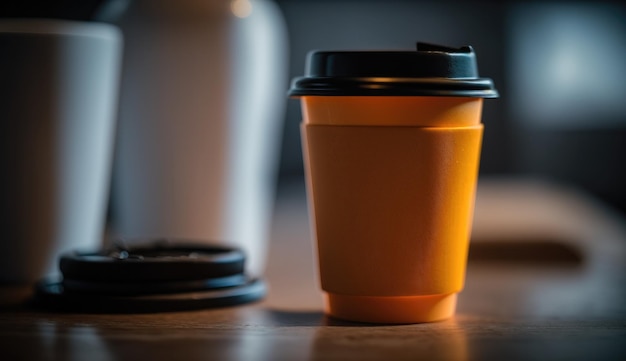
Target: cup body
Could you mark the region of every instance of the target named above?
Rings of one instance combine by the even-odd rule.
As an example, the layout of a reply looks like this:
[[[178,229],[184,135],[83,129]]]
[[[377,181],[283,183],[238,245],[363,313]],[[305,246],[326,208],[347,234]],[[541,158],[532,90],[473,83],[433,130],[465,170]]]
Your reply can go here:
[[[101,243],[106,213],[122,47],[122,37],[117,28],[110,25],[71,21],[15,19],[0,21],[0,163],[4,173],[0,195],[0,227],[3,231],[3,239],[0,243],[0,283],[28,283],[55,272],[58,254],[77,248],[96,248]]]
[[[303,120],[302,129],[308,196],[315,240],[317,244],[320,280],[327,299],[326,311],[332,316],[355,321],[382,323],[408,323],[438,321],[454,315],[457,293],[463,289],[483,129],[480,119],[483,99],[466,97],[402,96],[302,96]]]
[[[126,17],[120,24],[126,35],[125,64],[120,103],[120,115],[112,193],[112,230],[115,236],[129,241],[157,238],[183,239],[239,247],[246,252],[246,272],[257,277],[262,276],[265,265],[278,166],[284,93],[286,54],[286,34],[281,13],[272,1],[252,1],[250,14],[232,13],[229,2],[167,1],[140,0],[133,2]]]

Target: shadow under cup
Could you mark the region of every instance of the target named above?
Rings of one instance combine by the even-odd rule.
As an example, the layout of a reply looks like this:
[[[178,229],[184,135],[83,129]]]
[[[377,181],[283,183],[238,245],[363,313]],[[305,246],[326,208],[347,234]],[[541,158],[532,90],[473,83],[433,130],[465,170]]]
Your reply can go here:
[[[330,316],[353,321],[380,323],[411,323],[443,320],[454,314],[458,292],[463,288],[480,155],[483,127],[480,121],[483,100],[481,95],[431,95],[424,91],[416,94],[397,92],[370,94],[363,90],[354,93],[316,94],[300,94],[303,108],[302,134],[308,195],[317,246],[321,285],[326,294],[326,311]]]

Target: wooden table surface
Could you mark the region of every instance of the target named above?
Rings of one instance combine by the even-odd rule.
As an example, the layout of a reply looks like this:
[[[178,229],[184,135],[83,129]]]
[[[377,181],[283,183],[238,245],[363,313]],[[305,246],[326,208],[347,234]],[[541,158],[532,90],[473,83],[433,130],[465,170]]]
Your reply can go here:
[[[303,187],[300,183],[282,188],[279,194],[273,225],[270,258],[266,274],[270,292],[264,301],[243,306],[199,311],[154,314],[119,315],[66,314],[35,311],[12,303],[24,289],[1,287],[3,304],[0,310],[0,359],[7,360],[407,360],[626,360],[626,227],[623,219],[593,199],[574,191],[541,182],[480,180],[466,286],[460,297],[457,315],[453,319],[431,324],[397,325],[370,325],[345,322],[324,317],[322,296],[317,282]]]

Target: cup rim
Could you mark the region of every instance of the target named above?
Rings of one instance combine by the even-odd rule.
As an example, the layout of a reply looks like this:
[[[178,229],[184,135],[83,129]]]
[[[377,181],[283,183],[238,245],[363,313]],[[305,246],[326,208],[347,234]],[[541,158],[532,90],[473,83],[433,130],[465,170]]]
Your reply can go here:
[[[0,36],[9,35],[33,35],[56,36],[77,36],[99,38],[107,40],[115,40],[120,38],[122,32],[115,26],[110,24],[70,20],[29,18],[16,18],[14,19],[4,19],[0,20]]]

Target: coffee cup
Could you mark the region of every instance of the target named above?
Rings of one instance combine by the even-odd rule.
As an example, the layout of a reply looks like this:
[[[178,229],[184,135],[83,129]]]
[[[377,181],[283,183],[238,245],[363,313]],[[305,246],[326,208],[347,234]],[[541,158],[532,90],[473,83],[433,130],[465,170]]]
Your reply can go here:
[[[6,234],[0,245],[0,284],[27,284],[58,273],[58,257],[65,252],[76,249],[98,248],[102,242],[105,225],[111,164],[113,151],[123,40],[122,34],[116,26],[102,23],[49,19],[0,19],[0,145],[0,163],[5,173],[0,190],[0,227]]]
[[[481,116],[483,99],[498,97],[492,81],[478,76],[475,53],[471,47],[454,48],[418,43],[417,51],[317,51],[309,54],[306,75],[293,80],[290,95],[301,99],[303,118],[301,126],[308,198],[314,238],[317,245],[320,281],[326,300],[326,312],[331,316],[352,321],[382,323],[413,323],[443,320],[454,315],[458,293],[463,289],[483,131]]]

